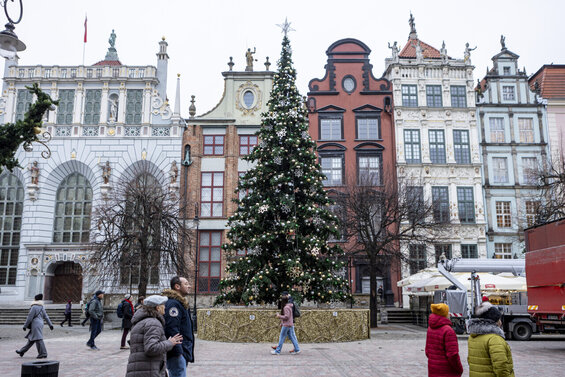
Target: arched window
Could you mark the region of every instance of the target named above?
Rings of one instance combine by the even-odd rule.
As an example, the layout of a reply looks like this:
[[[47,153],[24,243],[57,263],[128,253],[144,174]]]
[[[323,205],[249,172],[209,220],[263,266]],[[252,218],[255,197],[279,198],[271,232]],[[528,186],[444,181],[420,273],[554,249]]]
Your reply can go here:
[[[92,189],[88,180],[82,175],[78,173],[72,173],[64,179],[57,190],[53,238],[53,242],[58,243],[85,243],[89,241],[92,201]]]
[[[18,259],[22,218],[24,195],[24,188],[20,181],[15,175],[9,173],[0,176],[0,286],[5,285],[15,285],[16,281]]]

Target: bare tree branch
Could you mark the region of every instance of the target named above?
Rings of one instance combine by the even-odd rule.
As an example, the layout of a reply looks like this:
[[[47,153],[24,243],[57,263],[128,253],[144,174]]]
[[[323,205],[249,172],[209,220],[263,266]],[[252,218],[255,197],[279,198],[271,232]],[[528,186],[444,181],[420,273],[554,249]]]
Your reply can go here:
[[[148,172],[142,171],[133,180],[119,182],[110,197],[95,208],[91,236],[92,251],[90,261],[90,268],[101,283],[117,285],[137,285],[139,295],[145,295],[149,284],[159,284],[160,277],[172,274],[187,275],[188,267],[183,245],[191,245],[190,231],[183,226],[183,217],[186,212],[181,202],[164,187]]]

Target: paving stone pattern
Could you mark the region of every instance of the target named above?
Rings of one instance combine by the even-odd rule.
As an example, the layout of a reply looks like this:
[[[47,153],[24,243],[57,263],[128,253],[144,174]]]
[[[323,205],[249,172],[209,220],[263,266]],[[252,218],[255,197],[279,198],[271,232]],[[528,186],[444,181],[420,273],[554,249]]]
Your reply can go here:
[[[427,362],[424,352],[426,329],[408,325],[388,325],[372,331],[370,340],[346,343],[301,344],[302,354],[293,356],[287,352],[293,347],[285,343],[281,356],[270,355],[270,344],[255,344],[225,343],[196,340],[196,363],[190,364],[188,376],[251,376],[274,377],[282,376],[335,377],[353,376],[358,377],[410,377],[427,375]],[[89,335],[86,327],[58,328],[51,332],[46,328],[44,332],[46,336],[45,342],[49,355],[48,360],[60,361],[60,377],[81,377],[124,376],[130,351],[119,349],[121,332],[117,330],[106,330],[98,337],[96,342],[101,351],[92,351],[84,345]],[[515,365],[516,376],[563,376],[563,366],[565,362],[565,336],[535,336],[531,342],[510,341]],[[32,348],[22,359],[13,351],[25,344],[24,333],[20,326],[0,326],[0,377],[20,376],[22,363],[36,361],[36,349]],[[467,349],[467,338],[461,335],[459,344],[465,370],[464,377],[469,375],[466,361]]]

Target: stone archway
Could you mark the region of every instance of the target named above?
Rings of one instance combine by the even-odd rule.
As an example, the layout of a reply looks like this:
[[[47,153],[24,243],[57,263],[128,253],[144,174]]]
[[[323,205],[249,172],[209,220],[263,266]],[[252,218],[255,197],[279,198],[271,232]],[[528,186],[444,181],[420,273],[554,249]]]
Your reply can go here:
[[[83,278],[82,274],[83,270],[80,264],[70,261],[58,262],[54,267],[50,291],[48,295],[54,303],[65,303],[69,300],[76,303],[82,299],[82,286]]]

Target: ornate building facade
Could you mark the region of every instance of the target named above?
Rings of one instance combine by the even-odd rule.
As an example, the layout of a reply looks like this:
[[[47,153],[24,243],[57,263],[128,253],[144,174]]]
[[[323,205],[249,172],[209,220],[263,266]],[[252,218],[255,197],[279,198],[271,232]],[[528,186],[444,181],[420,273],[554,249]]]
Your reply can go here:
[[[470,57],[472,49],[466,46],[463,59],[456,59],[448,55],[445,45],[439,50],[418,39],[414,20],[411,14],[410,23],[411,30],[407,42],[400,52],[396,42],[390,47],[393,55],[385,60],[385,77],[392,82],[393,91],[398,179],[417,182],[420,197],[431,200],[434,206],[435,221],[445,222],[450,236],[437,240],[437,244],[432,247],[420,244],[400,245],[411,262],[403,268],[403,276],[410,275],[425,267],[435,265],[442,255],[446,257],[483,258],[487,256],[482,185],[482,174],[473,80],[473,67]]]
[[[547,166],[548,150],[548,140],[545,107],[530,88],[525,70],[520,70],[518,64],[519,56],[506,48],[505,39],[501,37],[501,51],[492,57],[493,66],[477,87],[477,118],[482,151],[485,206],[487,217],[487,233],[488,257],[506,259],[521,257],[524,250],[524,228],[534,225],[537,209],[541,202],[541,195],[536,188],[538,183],[538,170]]]
[[[178,182],[173,182],[170,173],[174,162],[180,162],[183,121],[180,117],[180,99],[177,95],[174,112],[169,105],[166,93],[168,56],[166,40],[160,41],[156,65],[133,66],[121,64],[115,46],[116,35],[112,32],[108,52],[104,60],[89,66],[20,66],[17,59],[6,61],[3,82],[0,123],[11,122],[21,119],[34,99],[25,86],[38,83],[43,91],[59,101],[57,109],[46,114],[43,128],[53,136],[47,144],[51,151],[51,158],[41,158],[46,151],[40,144],[33,144],[33,151],[18,150],[17,157],[23,169],[4,170],[0,176],[1,229],[0,282],[0,303],[15,303],[32,300],[35,294],[43,292],[46,302],[65,302],[70,299],[76,302],[99,288],[85,272],[88,252],[92,213],[97,205],[124,179],[135,179],[140,173],[149,174],[175,193],[179,188]],[[128,279],[135,279],[135,272]],[[159,282],[153,282],[156,290]]]
[[[562,169],[565,162],[565,65],[546,64],[529,78],[530,87],[542,98],[546,106],[547,116],[548,140],[551,156],[550,160],[554,167],[558,169]]]
[[[195,106],[191,106],[191,117],[186,119],[187,127],[183,136],[184,157],[182,162],[181,179],[181,189],[184,199],[193,204],[195,209],[187,214],[188,218],[187,225],[196,230],[195,240],[197,247],[192,248],[196,253],[190,256],[192,267],[197,266],[196,288],[198,305],[210,306],[214,301],[227,262],[220,246],[226,241],[227,219],[235,212],[236,204],[231,201],[235,198],[237,185],[240,176],[251,167],[251,163],[243,159],[259,141],[255,135],[261,124],[261,114],[268,109],[267,104],[271,92],[274,72],[269,70],[271,64],[267,56],[264,70],[255,70],[253,64],[253,52],[249,49],[246,55],[247,65],[243,71],[232,70],[235,64],[231,57],[228,64],[229,70],[222,73],[224,80],[224,92],[219,102],[212,110],[195,117]],[[246,251],[240,251],[244,256]]]
[[[311,136],[317,142],[317,151],[322,169],[327,178],[324,183],[330,197],[335,197],[351,192],[348,188],[360,185],[370,185],[379,189],[396,181],[395,142],[392,115],[392,85],[387,79],[374,77],[369,59],[370,49],[366,44],[358,40],[349,38],[334,42],[326,51],[328,57],[325,76],[321,79],[310,79],[308,90],[309,127]],[[344,237],[337,241],[350,256],[349,275],[352,292],[356,294],[369,294],[369,268],[366,255],[359,251],[364,247],[358,243],[358,236]],[[396,283],[400,278],[399,261],[392,257],[392,263],[385,257],[380,263],[377,279],[378,292],[382,292],[381,297],[389,306],[399,302],[400,296]],[[352,230],[343,229],[342,234],[350,233]],[[341,209],[334,206],[338,217]]]

